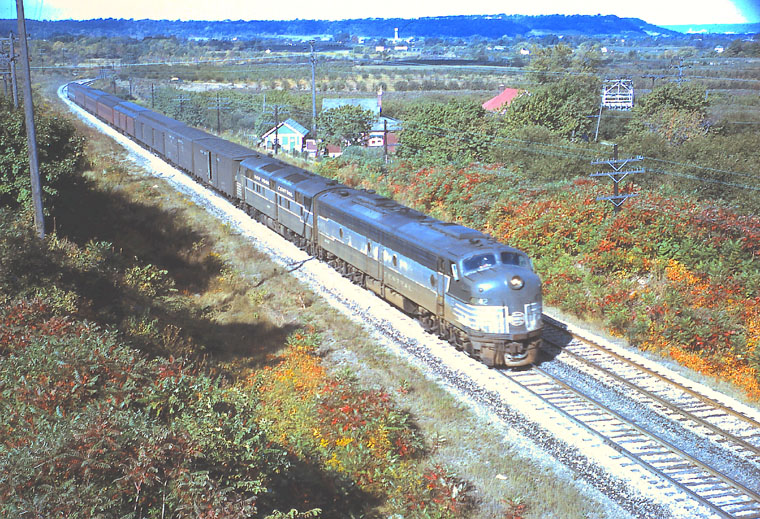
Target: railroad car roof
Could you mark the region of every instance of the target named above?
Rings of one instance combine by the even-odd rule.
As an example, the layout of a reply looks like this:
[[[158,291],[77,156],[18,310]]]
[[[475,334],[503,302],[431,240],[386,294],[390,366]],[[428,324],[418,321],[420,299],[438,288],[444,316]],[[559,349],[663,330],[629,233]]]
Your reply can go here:
[[[181,126],[177,126],[169,129],[169,132],[178,136],[186,138],[192,141],[203,138],[214,138],[214,136],[202,130],[192,127],[185,125]]]
[[[89,88],[88,87],[85,91],[85,95],[90,98],[96,100],[105,95],[109,95],[104,92],[97,90]]]
[[[119,104],[114,107],[114,109],[121,112],[131,116],[136,117],[138,113],[143,112],[149,110],[148,108],[141,106],[131,102],[122,100]]]
[[[117,105],[122,102],[122,100],[110,94],[105,94],[98,98],[98,102],[106,105],[111,107],[115,107]]]
[[[202,140],[199,145],[213,152],[234,160],[250,156],[255,156],[260,155],[259,153],[236,143],[231,142],[218,137],[210,136],[211,138]]]
[[[275,182],[303,195],[307,197],[313,197],[317,194],[328,189],[341,186],[337,181],[323,177],[303,169],[294,166],[286,165],[286,167],[274,173],[273,176]]]
[[[137,119],[152,126],[161,127],[165,129],[184,125],[185,124],[176,120],[148,109],[145,109],[137,114]]]

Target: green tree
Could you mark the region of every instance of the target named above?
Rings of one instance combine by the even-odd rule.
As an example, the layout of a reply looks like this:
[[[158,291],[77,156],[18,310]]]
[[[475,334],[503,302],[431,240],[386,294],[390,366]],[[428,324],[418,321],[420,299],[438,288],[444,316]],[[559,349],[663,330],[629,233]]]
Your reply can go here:
[[[320,132],[324,137],[325,142],[336,145],[357,144],[362,143],[370,131],[375,118],[373,113],[358,106],[349,105],[339,107],[323,111],[318,117],[318,125]]]
[[[568,45],[560,44],[550,47],[542,48],[535,46],[531,49],[531,60],[527,68],[531,72],[530,76],[532,80],[542,84],[556,81],[562,77],[562,74],[571,68],[573,51]]]
[[[706,117],[709,103],[706,97],[704,88],[692,84],[674,83],[666,83],[656,88],[642,100],[640,104],[634,108],[634,117],[630,126],[630,131],[651,131],[666,138],[672,144],[680,144],[697,136],[707,134]]]
[[[35,113],[35,122],[38,146],[38,156],[44,206],[47,212],[59,200],[61,187],[73,182],[86,163],[84,139],[79,136],[71,123],[48,108],[44,107]],[[32,204],[27,141],[23,110],[14,110],[8,98],[0,98],[0,117],[2,121],[0,125],[0,205],[12,207],[28,207]],[[43,110],[48,114],[42,115]]]
[[[545,85],[526,95],[516,98],[510,106],[503,119],[503,130],[509,133],[521,127],[528,126],[539,126],[566,137],[582,135],[590,131],[594,121],[587,116],[593,113],[598,105],[599,86],[596,80],[584,78],[565,78],[558,82]]]
[[[404,130],[401,134],[399,156],[420,159],[425,162],[469,162],[483,160],[491,143],[490,135],[492,127],[485,111],[478,103],[464,100],[457,100],[449,103],[438,102],[415,105],[404,113]]]

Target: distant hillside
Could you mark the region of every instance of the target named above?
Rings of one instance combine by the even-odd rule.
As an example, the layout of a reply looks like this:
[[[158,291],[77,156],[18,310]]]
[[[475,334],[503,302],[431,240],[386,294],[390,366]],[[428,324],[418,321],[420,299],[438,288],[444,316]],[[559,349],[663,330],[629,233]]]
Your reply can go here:
[[[687,34],[699,33],[720,34],[756,34],[760,33],[760,23],[748,23],[744,24],[703,24],[681,25],[668,25],[663,27],[671,30]]]
[[[47,21],[28,20],[27,29],[34,38],[48,38],[56,34],[103,36],[125,36],[139,39],[150,36],[174,35],[181,38],[248,39],[270,36],[299,36],[348,34],[373,38],[392,38],[397,27],[401,38],[417,37],[466,38],[477,36],[488,38],[523,36],[538,36],[547,34],[596,36],[603,35],[626,35],[679,34],[674,31],[649,24],[639,19],[613,16],[559,15],[538,16],[506,15],[488,16],[454,16],[411,19],[394,18],[386,19],[361,19],[332,21],[318,20],[261,21],[187,21],[112,19]],[[0,33],[5,34],[16,28],[16,20],[0,20]]]

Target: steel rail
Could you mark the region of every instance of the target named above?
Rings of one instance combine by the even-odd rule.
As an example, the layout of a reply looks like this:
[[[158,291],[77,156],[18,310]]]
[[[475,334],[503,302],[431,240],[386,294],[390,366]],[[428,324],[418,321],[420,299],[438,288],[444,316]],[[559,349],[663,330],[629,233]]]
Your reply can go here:
[[[550,325],[592,347],[600,350],[621,361],[626,363],[659,379],[700,400],[705,403],[723,411],[739,419],[756,428],[760,428],[760,422],[728,406],[706,396],[691,388],[673,380],[662,374],[637,362],[592,341],[571,332],[564,327],[563,323],[544,314],[542,317],[545,323],[549,322]]]
[[[568,349],[564,349],[550,340],[547,340],[544,336],[544,342],[550,342],[564,354],[569,356],[598,371],[618,382],[623,384],[630,388],[635,390],[674,412],[708,429],[714,433],[722,437],[728,441],[733,442],[750,451],[756,455],[760,455],[760,448],[693,414],[681,408],[672,402],[665,399],[604,367],[598,365],[579,354]]]
[[[655,443],[705,472],[721,481],[729,487],[749,497],[760,505],[760,495],[713,468],[703,463],[667,441],[652,434],[614,411],[592,397],[584,394],[537,366],[533,366],[531,372],[538,372],[558,387],[569,392],[575,397],[589,404],[605,414],[624,424]],[[602,433],[583,421],[541,395],[526,384],[517,380],[525,373],[508,374],[504,372],[499,372],[504,376],[537,397],[543,402],[582,428],[599,438],[606,444],[635,463],[669,482],[686,493],[690,496],[722,517],[728,519],[734,519],[738,517],[729,513],[677,480]]]

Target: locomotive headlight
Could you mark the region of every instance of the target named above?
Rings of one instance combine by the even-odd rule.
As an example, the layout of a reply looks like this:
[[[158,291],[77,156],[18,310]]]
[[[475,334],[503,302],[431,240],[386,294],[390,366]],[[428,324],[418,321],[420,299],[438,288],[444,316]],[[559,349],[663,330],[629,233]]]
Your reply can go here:
[[[521,277],[516,275],[512,277],[509,281],[509,285],[512,289],[517,290],[521,289],[524,285],[524,281]]]

